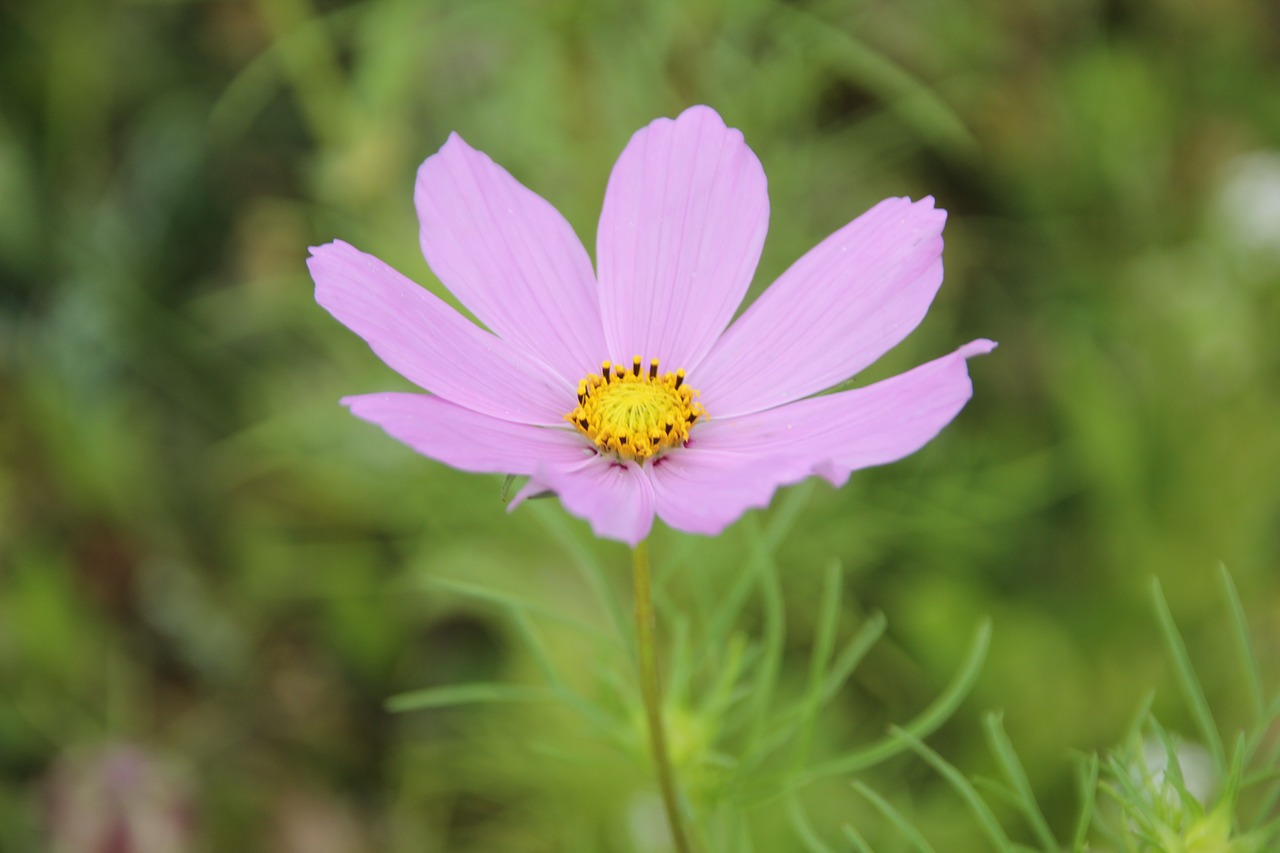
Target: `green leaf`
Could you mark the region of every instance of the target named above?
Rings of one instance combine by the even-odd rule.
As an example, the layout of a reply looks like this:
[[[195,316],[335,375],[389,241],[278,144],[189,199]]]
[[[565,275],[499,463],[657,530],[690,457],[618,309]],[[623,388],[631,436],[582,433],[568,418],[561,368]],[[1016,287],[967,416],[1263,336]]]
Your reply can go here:
[[[434,708],[454,707],[463,705],[516,702],[538,702],[557,699],[557,693],[549,688],[533,686],[513,685],[498,683],[472,683],[428,688],[397,695],[386,700],[385,706],[388,711],[396,713]]]

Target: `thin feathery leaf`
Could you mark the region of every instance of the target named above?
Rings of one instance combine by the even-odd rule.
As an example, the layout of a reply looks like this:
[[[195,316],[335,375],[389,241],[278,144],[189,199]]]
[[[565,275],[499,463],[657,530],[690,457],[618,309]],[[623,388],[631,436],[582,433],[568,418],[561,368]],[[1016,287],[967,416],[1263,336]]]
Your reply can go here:
[[[664,702],[676,705],[690,705],[689,688],[692,677],[692,668],[690,662],[690,628],[689,619],[672,608],[667,608],[666,613],[671,614],[666,619],[670,626],[669,634],[672,638],[670,642],[670,653],[666,656],[667,664],[665,668],[667,685],[664,689]]]
[[[984,663],[991,636],[991,625],[988,619],[980,623],[965,659],[956,675],[943,693],[920,714],[900,729],[917,738],[925,737],[943,724],[956,710],[972,688]],[[906,745],[900,737],[889,735],[871,745],[811,768],[800,774],[795,781],[800,784],[806,784],[819,778],[856,772],[866,769],[906,750]]]
[[[842,829],[845,836],[853,846],[857,853],[874,853],[873,849],[857,831],[850,825],[846,824]]]
[[[904,729],[893,727],[893,735],[902,739],[907,747],[921,757],[943,777],[966,803],[990,841],[998,851],[1012,853],[1014,848],[993,812],[977,791],[962,773],[917,737]]]
[[[947,153],[970,155],[977,151],[976,138],[956,113],[929,87],[916,79],[906,70],[850,34],[807,11],[779,3],[778,9],[787,15],[788,24],[813,41],[814,61],[829,62],[835,72],[871,92],[923,137]]]
[[[1077,789],[1081,804],[1081,812],[1076,824],[1071,847],[1072,853],[1084,853],[1087,846],[1088,832],[1093,820],[1100,764],[1098,757],[1094,754],[1089,756],[1081,765],[1077,778]]]
[[[831,847],[824,842],[813,827],[797,795],[793,793],[787,796],[787,811],[790,822],[793,829],[805,848],[810,853],[834,853]]]
[[[764,527],[763,539],[771,554],[789,534],[807,507],[817,482],[811,478],[791,488],[783,490],[780,497],[774,501]]]
[[[785,610],[778,571],[771,551],[755,520],[750,516],[745,526],[750,530],[755,569],[763,602],[765,619],[762,657],[758,667],[750,701],[751,727],[743,753],[749,756],[755,751],[767,731],[769,710],[778,679],[785,642]]]
[[[855,635],[845,646],[837,657],[834,664],[827,674],[823,684],[820,699],[822,705],[829,703],[846,683],[861,661],[883,634],[887,626],[887,620],[882,613],[873,613]]]
[[[609,613],[618,637],[631,638],[630,621],[615,588],[608,580],[611,575],[590,550],[584,546],[571,527],[568,516],[555,507],[544,504],[532,504],[536,516],[544,528],[548,530],[569,556],[571,565],[577,570],[600,603]]]
[[[722,719],[732,705],[749,693],[738,686],[746,658],[746,642],[742,635],[734,634],[727,640],[722,663],[718,670],[716,682],[706,693],[700,711],[711,719]]]
[[[518,702],[541,702],[559,698],[557,692],[545,687],[503,684],[499,683],[472,683],[422,689],[401,694],[388,698],[384,706],[389,712],[398,713],[433,708],[441,708],[475,704]]]
[[[1060,851],[1059,846],[1036,799],[1023,766],[1003,727],[1001,713],[991,713],[985,717],[984,724],[989,744],[1011,788],[1014,803],[1023,813],[1044,851]]]
[[[825,573],[813,648],[810,661],[809,687],[801,704],[800,716],[801,722],[794,757],[794,766],[798,769],[804,766],[807,761],[818,714],[823,704],[824,679],[834,647],[840,617],[842,576],[839,564],[831,564]]]
[[[915,826],[890,803],[875,791],[860,781],[855,780],[851,783],[855,790],[872,804],[904,837],[913,848],[921,853],[937,853]]]
[[[764,553],[771,564],[774,552],[802,514],[814,487],[812,482],[807,481],[788,490],[784,490],[780,498],[775,500],[763,530],[755,514],[750,514],[746,523],[750,526],[752,553],[757,558]],[[722,591],[716,599],[720,604],[709,624],[707,637],[724,637],[730,634],[758,580],[755,572],[738,572],[727,594]],[[716,650],[714,644],[707,643],[704,651],[695,664],[694,669],[698,670],[705,666]]]
[[[614,727],[616,720],[605,711],[584,697],[571,687],[552,658],[528,614],[524,612],[515,612],[511,616],[524,642],[524,646],[530,653],[543,676],[559,698],[582,717],[602,729],[607,730]]]
[[[824,680],[819,704],[824,707],[833,699],[866,654],[883,633],[887,622],[881,614],[875,614],[846,645]],[[771,732],[758,751],[759,760],[790,742],[795,736],[803,722],[807,701],[802,699],[775,721]]]
[[[1244,672],[1250,700],[1258,721],[1264,719],[1265,711],[1264,689],[1257,656],[1250,639],[1243,606],[1232,578],[1225,565],[1220,565],[1220,576],[1230,608],[1234,639],[1241,666]]]
[[[443,588],[465,597],[497,606],[512,613],[523,613],[545,618],[584,634],[603,643],[618,646],[618,640],[613,637],[579,621],[575,620],[556,610],[545,608],[497,590],[449,578],[429,576],[421,578],[421,582],[429,585]]]
[[[1183,641],[1174,621],[1158,579],[1153,579],[1152,586],[1153,598],[1161,630],[1173,660],[1179,686],[1209,750],[1218,773],[1225,776],[1228,770],[1224,747],[1210,708]]]

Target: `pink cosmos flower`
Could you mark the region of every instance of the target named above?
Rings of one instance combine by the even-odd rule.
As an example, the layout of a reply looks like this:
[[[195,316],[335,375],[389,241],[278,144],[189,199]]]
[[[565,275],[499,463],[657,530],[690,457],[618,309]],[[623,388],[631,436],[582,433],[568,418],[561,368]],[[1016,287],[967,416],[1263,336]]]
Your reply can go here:
[[[715,535],[750,508],[766,506],[777,488],[817,474],[839,487],[853,470],[898,460],[925,445],[956,415],[973,393],[965,361],[996,346],[982,339],[900,375],[860,388],[813,397],[871,364],[918,326],[940,286],[943,213],[931,199],[888,198],[830,236],[798,261],[730,325],[753,277],[767,229],[768,205],[765,172],[741,135],[708,107],[696,106],[672,119],[658,119],[634,135],[611,171],[598,229],[596,270],[570,225],[553,207],[455,134],[419,168],[415,193],[422,250],[433,272],[488,331],[379,260],[340,241],[313,248],[308,262],[320,304],[364,339],[384,362],[429,393],[375,393],[343,399],[350,410],[426,456],[467,471],[523,475],[530,478],[511,506],[536,493],[554,492],[569,511],[589,521],[597,535],[635,545],[648,534],[656,514],[674,529]]]

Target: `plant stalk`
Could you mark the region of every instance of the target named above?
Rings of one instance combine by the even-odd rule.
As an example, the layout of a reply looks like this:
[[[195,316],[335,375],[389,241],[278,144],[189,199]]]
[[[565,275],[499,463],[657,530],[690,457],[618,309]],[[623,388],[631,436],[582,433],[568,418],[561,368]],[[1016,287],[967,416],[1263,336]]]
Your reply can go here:
[[[640,542],[632,551],[632,561],[639,668],[641,688],[648,724],[650,745],[664,807],[677,853],[690,853],[690,848],[681,817],[675,775],[668,748],[662,711],[661,693],[657,665],[655,634],[655,618],[652,600],[647,539]]]

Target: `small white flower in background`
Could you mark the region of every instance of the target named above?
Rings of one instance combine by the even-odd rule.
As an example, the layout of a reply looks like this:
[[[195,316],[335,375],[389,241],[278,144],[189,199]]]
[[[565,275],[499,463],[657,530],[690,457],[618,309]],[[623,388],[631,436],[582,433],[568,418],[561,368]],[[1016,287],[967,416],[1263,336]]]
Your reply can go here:
[[[1280,261],[1280,151],[1258,151],[1236,157],[1228,166],[1214,205],[1215,218],[1226,238],[1242,248],[1268,255]]]
[[[1148,853],[1260,853],[1264,850],[1261,834],[1234,832],[1235,793],[1230,783],[1226,792],[1219,791],[1224,784],[1208,751],[1194,743],[1173,741],[1171,749],[1160,737],[1150,737],[1144,741],[1132,743],[1123,762],[1129,778],[1109,787],[1124,815],[1126,840],[1124,850]]]
[[[1185,791],[1191,794],[1200,803],[1206,803],[1217,790],[1219,783],[1212,758],[1206,749],[1195,743],[1178,742],[1175,749],[1175,755]],[[1136,781],[1149,787],[1153,794],[1160,797],[1171,807],[1178,807],[1181,801],[1178,790],[1169,776],[1169,754],[1164,743],[1157,738],[1151,737],[1142,742],[1143,767]]]

